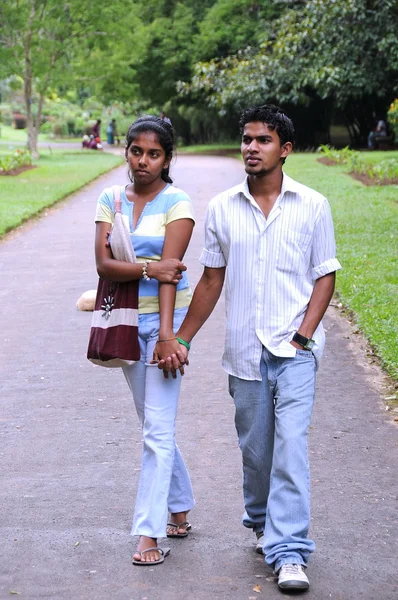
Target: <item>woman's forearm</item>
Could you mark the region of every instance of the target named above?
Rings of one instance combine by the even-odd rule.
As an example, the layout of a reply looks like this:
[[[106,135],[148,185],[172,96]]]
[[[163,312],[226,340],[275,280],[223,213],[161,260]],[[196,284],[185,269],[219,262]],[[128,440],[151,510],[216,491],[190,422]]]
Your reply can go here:
[[[172,284],[160,283],[159,286],[159,301],[160,323],[159,339],[167,339],[174,336],[173,327],[173,320],[175,307],[176,293],[176,286]]]

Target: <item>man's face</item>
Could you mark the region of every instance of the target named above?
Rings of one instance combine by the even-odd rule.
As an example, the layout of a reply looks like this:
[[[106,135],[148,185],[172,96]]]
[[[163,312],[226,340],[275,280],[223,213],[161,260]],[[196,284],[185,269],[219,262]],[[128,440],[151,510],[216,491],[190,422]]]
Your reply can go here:
[[[254,121],[246,124],[242,136],[241,151],[244,162],[246,173],[250,175],[263,176],[282,166],[281,159],[286,157],[292,151],[292,144],[287,142],[281,146],[279,137],[276,131],[269,128],[266,123]]]

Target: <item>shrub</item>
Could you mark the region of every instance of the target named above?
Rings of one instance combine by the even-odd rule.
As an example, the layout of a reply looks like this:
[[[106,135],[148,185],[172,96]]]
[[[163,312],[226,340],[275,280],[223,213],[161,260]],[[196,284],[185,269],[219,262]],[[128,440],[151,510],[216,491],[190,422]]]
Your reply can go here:
[[[385,180],[398,179],[398,160],[394,158],[384,160],[377,164],[370,163],[362,158],[359,152],[351,150],[347,147],[341,150],[337,150],[327,145],[322,145],[319,149],[324,155],[339,164],[346,164],[350,172],[365,175],[377,183],[381,183]],[[398,109],[398,101],[397,103],[397,111]]]
[[[390,106],[387,115],[389,124],[390,124],[391,129],[394,134],[396,142],[397,140],[398,142],[398,98],[396,98]]]
[[[17,149],[10,154],[0,158],[0,172],[7,172],[22,166],[32,165],[32,157],[31,152],[27,149]]]
[[[25,129],[27,125],[27,120],[26,116],[20,113],[13,113],[13,118],[15,129]]]

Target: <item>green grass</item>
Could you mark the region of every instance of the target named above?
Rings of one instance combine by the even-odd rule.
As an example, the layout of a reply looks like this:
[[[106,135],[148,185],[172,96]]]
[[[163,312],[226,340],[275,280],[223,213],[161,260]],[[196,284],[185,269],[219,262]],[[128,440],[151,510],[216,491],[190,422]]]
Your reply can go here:
[[[27,143],[27,130],[25,129],[19,130],[9,126],[0,123],[0,142],[4,147],[5,143],[11,144],[24,145]],[[38,139],[39,142],[81,142],[81,137],[77,138],[53,138],[50,134],[46,134],[40,133]]]
[[[365,186],[345,173],[345,165],[330,167],[317,163],[318,154],[293,154],[286,162],[286,172],[297,180],[323,193],[328,199],[331,205],[334,219],[337,247],[337,255],[344,268],[338,272],[336,289],[344,305],[355,314],[355,319],[358,327],[365,335],[382,361],[382,365],[394,380],[398,383],[398,281],[397,262],[398,186]],[[398,156],[397,150],[389,152],[363,152],[365,160],[378,162],[384,159]]]
[[[41,156],[39,160],[34,162],[39,167],[24,172],[16,176],[0,176],[0,236],[19,225],[46,207],[50,206],[110,169],[122,164],[121,157],[101,152],[96,153],[55,151],[50,154],[46,153]]]
[[[203,154],[216,153],[220,151],[230,153],[239,151],[240,143],[239,141],[235,143],[215,144],[197,145],[178,147],[177,149],[177,153],[185,154],[183,153],[196,154]]]

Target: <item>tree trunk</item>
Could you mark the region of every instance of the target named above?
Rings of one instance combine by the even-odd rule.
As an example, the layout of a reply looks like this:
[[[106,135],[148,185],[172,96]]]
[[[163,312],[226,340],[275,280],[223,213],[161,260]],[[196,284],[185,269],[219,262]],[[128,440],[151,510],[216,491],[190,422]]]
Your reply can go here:
[[[39,154],[37,149],[38,133],[38,128],[37,128],[33,118],[32,107],[32,76],[31,53],[32,24],[35,17],[36,8],[34,2],[32,5],[27,34],[25,40],[25,65],[24,88],[24,96],[27,119],[27,127],[28,139],[27,146],[34,158],[38,158]]]

